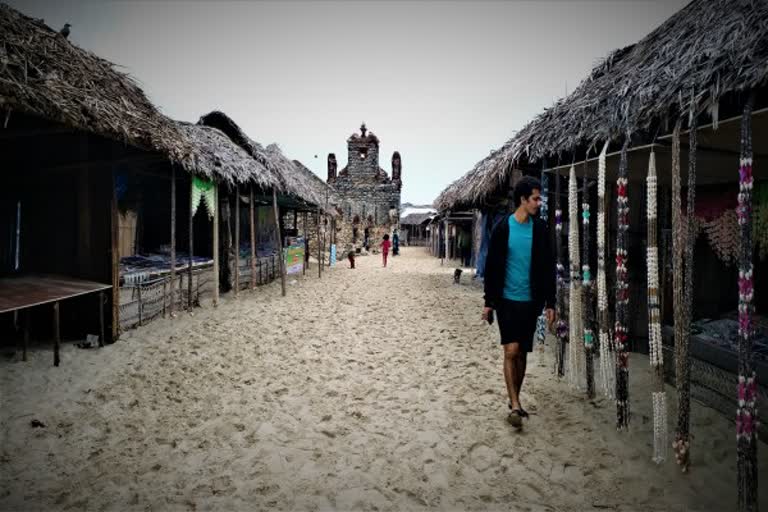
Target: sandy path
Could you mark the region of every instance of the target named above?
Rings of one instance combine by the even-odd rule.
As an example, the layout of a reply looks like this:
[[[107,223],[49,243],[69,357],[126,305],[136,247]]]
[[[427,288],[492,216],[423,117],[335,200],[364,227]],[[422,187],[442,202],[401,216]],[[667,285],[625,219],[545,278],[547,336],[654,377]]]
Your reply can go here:
[[[175,320],[159,320],[99,352],[65,348],[60,369],[50,367],[50,351],[33,352],[31,363],[1,362],[3,395],[0,510],[312,510],[337,509],[396,510],[425,508],[447,510],[735,510],[735,443],[732,424],[705,408],[695,407],[692,422],[694,437],[692,474],[682,476],[672,460],[661,466],[652,464],[647,359],[641,356],[632,359],[633,424],[628,434],[614,431],[614,405],[604,400],[592,405],[551,376],[551,357],[540,350],[532,355],[523,400],[532,417],[523,433],[514,433],[505,421],[505,402],[496,330],[479,322],[480,292],[465,280],[461,286],[452,285],[451,269],[417,248],[408,248],[384,270],[377,256],[361,258],[355,271],[342,264],[319,279],[313,273],[291,285],[286,299],[275,285],[225,301],[219,309],[204,308]],[[31,418],[41,419],[48,428],[30,428]],[[761,465],[765,469],[766,451],[761,445]]]

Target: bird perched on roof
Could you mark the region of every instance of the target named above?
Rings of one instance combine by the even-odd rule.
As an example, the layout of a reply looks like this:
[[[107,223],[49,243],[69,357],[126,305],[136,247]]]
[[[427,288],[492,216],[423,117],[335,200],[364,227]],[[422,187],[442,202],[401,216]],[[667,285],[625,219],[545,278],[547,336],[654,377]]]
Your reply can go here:
[[[65,23],[64,27],[60,30],[60,34],[66,39],[70,34],[70,30],[71,24],[67,23]]]

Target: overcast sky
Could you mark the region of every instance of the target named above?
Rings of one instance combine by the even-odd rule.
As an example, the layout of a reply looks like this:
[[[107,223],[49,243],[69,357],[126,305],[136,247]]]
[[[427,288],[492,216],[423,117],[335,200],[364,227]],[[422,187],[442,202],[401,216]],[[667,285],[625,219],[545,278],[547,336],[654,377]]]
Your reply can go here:
[[[138,0],[89,1],[9,0],[10,5],[57,28],[70,21],[72,42],[126,68],[162,112],[176,119],[195,122],[204,113],[216,109],[226,112],[254,139],[264,144],[277,142],[289,157],[300,160],[325,179],[327,153],[336,152],[340,167],[346,164],[346,138],[364,122],[381,140],[380,166],[390,173],[392,151],[400,151],[403,163],[403,202],[430,203],[442,189],[522,128],[528,121],[585,78],[595,63],[613,49],[636,42],[686,4],[685,0],[642,1],[620,0],[591,1],[395,2],[378,3],[373,1],[305,2]]]

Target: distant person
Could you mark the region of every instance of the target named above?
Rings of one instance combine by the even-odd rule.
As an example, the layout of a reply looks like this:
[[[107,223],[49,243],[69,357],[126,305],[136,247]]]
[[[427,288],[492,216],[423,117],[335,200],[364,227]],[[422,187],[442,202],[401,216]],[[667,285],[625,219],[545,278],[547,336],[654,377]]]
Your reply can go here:
[[[469,238],[466,232],[462,229],[459,233],[458,238],[458,245],[460,256],[461,261],[461,265],[465,267],[469,267],[471,259],[471,247],[469,242]]]
[[[392,240],[392,253],[393,257],[399,255],[400,239],[398,232],[398,230],[394,230]]]
[[[519,401],[527,364],[527,353],[532,351],[537,318],[546,307],[546,317],[551,327],[555,319],[555,265],[545,222],[535,217],[541,205],[541,184],[533,177],[523,177],[514,188],[513,195],[515,211],[496,225],[491,235],[485,267],[483,319],[491,323],[496,312],[504,355],[504,373],[510,409],[508,421],[517,428],[522,428],[522,419],[529,417]]]
[[[383,266],[387,268],[387,263],[389,251],[391,244],[388,234],[384,234],[382,243],[381,241],[381,246],[383,262]]]
[[[347,244],[346,248],[345,249],[350,264],[350,268],[353,269],[355,268],[355,249],[354,244]]]

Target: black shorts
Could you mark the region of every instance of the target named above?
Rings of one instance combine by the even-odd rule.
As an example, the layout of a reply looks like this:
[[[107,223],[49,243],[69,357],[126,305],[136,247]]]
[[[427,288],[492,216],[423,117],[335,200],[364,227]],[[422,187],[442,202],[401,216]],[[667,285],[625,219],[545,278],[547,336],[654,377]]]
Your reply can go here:
[[[541,313],[541,310],[536,310],[533,302],[526,302],[512,301],[503,298],[496,311],[500,334],[500,341],[503,346],[509,343],[519,343],[521,352],[532,352],[537,320]]]

